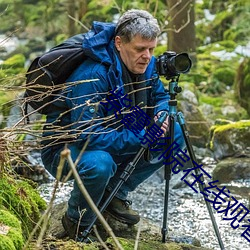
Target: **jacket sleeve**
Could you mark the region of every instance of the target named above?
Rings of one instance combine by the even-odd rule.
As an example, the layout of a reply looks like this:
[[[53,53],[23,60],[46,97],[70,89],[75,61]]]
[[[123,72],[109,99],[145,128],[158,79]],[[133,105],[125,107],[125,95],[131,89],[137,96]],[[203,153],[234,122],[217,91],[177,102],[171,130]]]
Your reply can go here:
[[[83,82],[70,87],[66,92],[67,94],[66,101],[71,110],[70,113],[71,127],[70,125],[71,130],[76,136],[77,140],[76,141],[79,147],[83,147],[87,142],[88,150],[103,150],[116,155],[136,153],[141,146],[139,137],[143,135],[144,131],[142,131],[140,135],[137,136],[129,130],[124,128],[116,129],[109,127],[107,121],[110,123],[116,123],[117,121],[114,115],[107,117],[106,111],[102,104],[101,106],[99,102],[104,100],[109,90],[109,84],[106,78],[107,73],[104,66],[96,65],[96,64],[92,67],[83,63],[73,74],[68,80],[70,82],[76,82],[82,79],[90,79],[90,82]],[[86,66],[88,66],[88,70],[86,70]]]

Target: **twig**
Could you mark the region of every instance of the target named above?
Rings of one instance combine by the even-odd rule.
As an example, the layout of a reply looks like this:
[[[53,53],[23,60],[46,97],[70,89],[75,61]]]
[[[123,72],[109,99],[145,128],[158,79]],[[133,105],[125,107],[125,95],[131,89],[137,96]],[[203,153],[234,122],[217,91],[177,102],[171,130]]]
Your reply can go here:
[[[139,222],[138,229],[135,241],[134,250],[137,250],[138,248],[139,242],[139,238],[141,230],[141,223],[142,225],[141,219]]]
[[[105,248],[103,249],[109,250],[108,246],[107,246],[100,236],[97,229],[95,225],[93,227],[94,232],[102,246]]]
[[[55,196],[57,188],[58,188],[59,182],[62,172],[63,167],[66,159],[62,157],[61,156],[60,161],[57,170],[56,180],[52,195],[48,206],[46,210],[42,216],[29,236],[29,237],[23,249],[24,250],[28,248],[30,242],[38,229],[42,223],[43,222],[42,228],[37,241],[37,247],[40,247],[42,242],[43,237],[45,233],[49,219],[51,215],[51,212],[54,200],[55,200]]]
[[[85,29],[87,30],[85,31],[89,31],[89,28],[87,27],[81,22],[72,16],[68,14],[68,17],[73,20],[77,23],[81,25],[79,26],[81,26]]]
[[[113,232],[111,228],[106,221],[96,206],[85,187],[76,169],[73,161],[71,157],[71,154],[69,149],[64,149],[61,153],[61,158],[67,159],[70,167],[73,173],[74,178],[77,183],[80,190],[84,196],[90,207],[95,213],[107,232],[113,239],[115,244],[118,248],[120,250],[124,250],[122,246],[120,244]]]

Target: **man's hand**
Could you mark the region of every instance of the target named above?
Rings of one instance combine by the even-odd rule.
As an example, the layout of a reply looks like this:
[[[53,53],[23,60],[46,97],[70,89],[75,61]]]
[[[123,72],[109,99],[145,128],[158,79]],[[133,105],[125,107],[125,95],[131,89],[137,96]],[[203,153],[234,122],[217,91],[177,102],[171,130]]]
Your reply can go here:
[[[164,137],[167,133],[168,131],[169,133],[169,118],[167,115],[167,117],[164,121],[161,127],[161,128],[164,132],[164,134],[160,137]],[[155,117],[154,118],[155,123],[159,118],[162,112],[166,112],[164,111],[160,111],[160,113],[159,111]]]

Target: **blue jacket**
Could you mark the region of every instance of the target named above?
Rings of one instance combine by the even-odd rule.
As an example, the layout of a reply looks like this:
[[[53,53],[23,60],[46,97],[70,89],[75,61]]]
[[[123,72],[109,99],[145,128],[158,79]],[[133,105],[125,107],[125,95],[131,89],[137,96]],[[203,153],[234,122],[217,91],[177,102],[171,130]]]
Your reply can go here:
[[[94,22],[92,28],[85,36],[83,43],[83,47],[88,57],[72,74],[67,81],[69,86],[62,92],[64,101],[57,101],[53,110],[47,117],[47,123],[59,127],[63,128],[63,138],[69,137],[73,143],[77,143],[79,147],[83,146],[89,138],[87,150],[103,150],[116,155],[121,155],[135,153],[141,146],[139,138],[146,131],[141,131],[140,135],[136,135],[125,127],[115,118],[113,109],[108,111],[101,103],[107,96],[108,92],[116,88],[121,89],[124,94],[121,64],[117,56],[114,52],[114,37],[115,25],[110,23]],[[164,91],[164,87],[155,70],[155,58],[153,57],[145,73],[147,84],[150,88],[147,91],[148,106],[155,106],[154,115],[163,110],[168,110],[168,105],[169,95]],[[56,136],[61,132],[45,132],[45,136],[49,135]],[[63,112],[59,110],[66,105],[67,112]],[[78,82],[78,81],[86,80],[86,82]]]

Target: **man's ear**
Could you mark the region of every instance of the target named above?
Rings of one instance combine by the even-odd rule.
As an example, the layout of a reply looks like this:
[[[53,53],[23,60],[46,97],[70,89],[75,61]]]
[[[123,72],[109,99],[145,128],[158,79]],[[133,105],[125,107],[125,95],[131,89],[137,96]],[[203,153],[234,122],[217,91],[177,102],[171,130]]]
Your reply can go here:
[[[116,36],[115,39],[115,45],[117,50],[120,51],[121,44],[122,42],[120,36]]]

